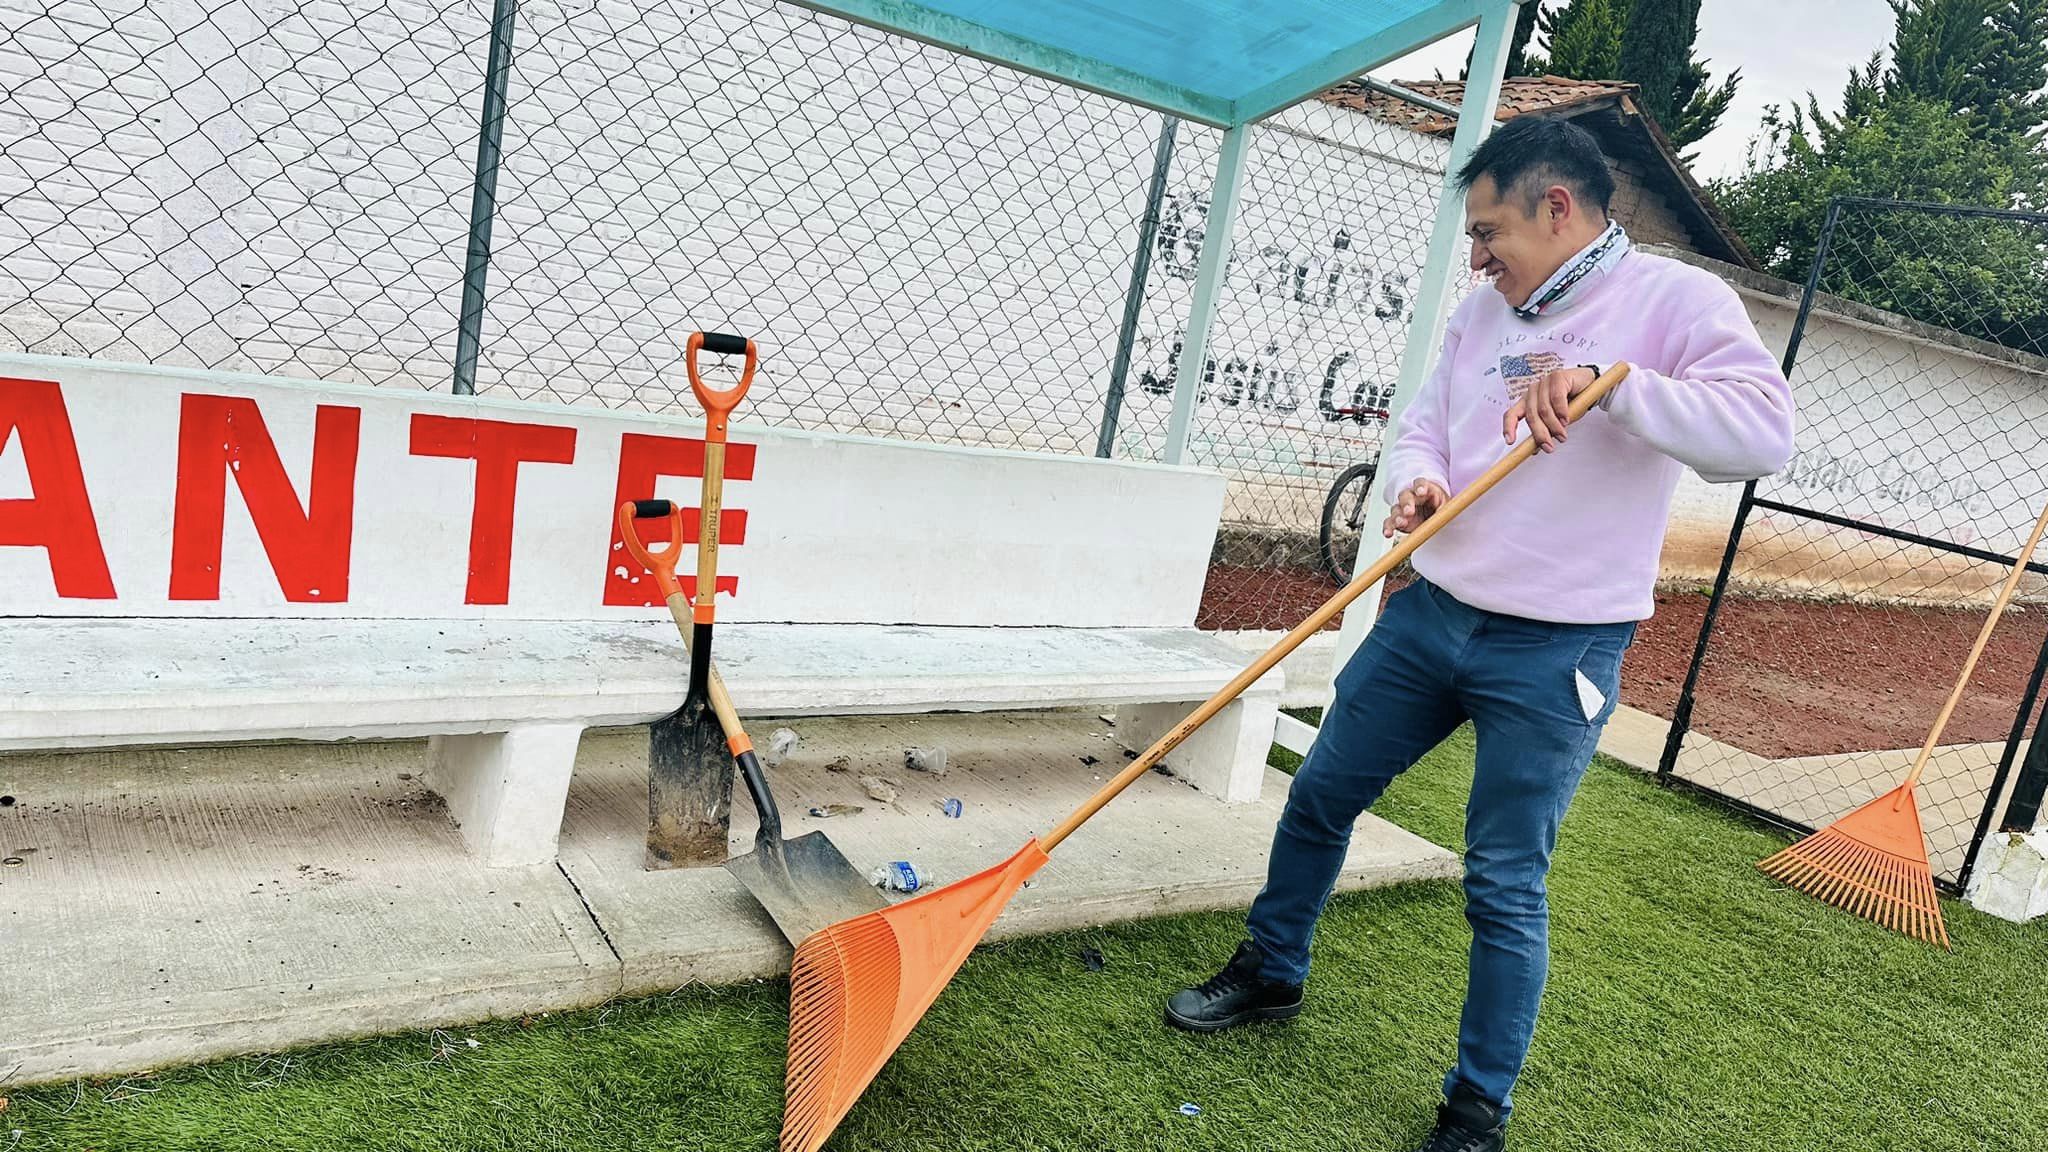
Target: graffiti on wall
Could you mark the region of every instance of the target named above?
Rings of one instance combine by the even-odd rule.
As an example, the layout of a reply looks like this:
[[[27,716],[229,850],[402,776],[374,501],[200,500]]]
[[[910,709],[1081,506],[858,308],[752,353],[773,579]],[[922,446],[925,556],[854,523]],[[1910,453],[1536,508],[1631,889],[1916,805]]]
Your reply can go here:
[[[1861,501],[1874,508],[1890,505],[1912,512],[1958,511],[1974,520],[1991,512],[1992,501],[1981,485],[1960,467],[1949,471],[1927,461],[1918,448],[1873,461],[1874,454],[1856,453],[1840,458],[1829,445],[1817,445],[1797,452],[1777,481],[1809,497],[1828,496],[1839,502]]]
[[[1293,416],[1307,408],[1324,422],[1365,423],[1384,419],[1393,389],[1393,380],[1358,370],[1365,365],[1352,350],[1339,351],[1306,366],[1298,355],[1282,348],[1277,340],[1270,340],[1254,352],[1231,351],[1221,358],[1208,355],[1197,395],[1198,405]],[[1172,395],[1186,330],[1179,326],[1168,341],[1141,335],[1134,353],[1133,373],[1142,392],[1157,396]]]
[[[1305,309],[1359,316],[1370,314],[1382,321],[1405,323],[1412,313],[1413,274],[1410,268],[1372,259],[1355,246],[1354,237],[1368,231],[1354,222],[1333,226],[1313,247],[1301,248],[1268,242],[1249,249],[1242,243],[1235,246],[1226,266],[1226,283],[1263,299],[1286,300]],[[1196,278],[1209,207],[1206,193],[1169,192],[1164,199],[1154,245],[1152,269],[1173,279],[1191,283]]]
[[[1411,262],[1372,252],[1376,241],[1404,241],[1412,237],[1347,212],[1345,218],[1284,237],[1250,235],[1236,244],[1225,270],[1225,286],[1197,393],[1198,425],[1191,445],[1197,458],[1264,478],[1319,477],[1374,452],[1392,397],[1406,325],[1413,316],[1417,270]],[[1209,207],[1207,192],[1171,191],[1164,200],[1152,254],[1155,306],[1147,309],[1147,319],[1182,320],[1186,296],[1197,274]],[[1167,402],[1174,390],[1186,334],[1184,322],[1168,328],[1148,326],[1137,334],[1130,371],[1132,395]]]

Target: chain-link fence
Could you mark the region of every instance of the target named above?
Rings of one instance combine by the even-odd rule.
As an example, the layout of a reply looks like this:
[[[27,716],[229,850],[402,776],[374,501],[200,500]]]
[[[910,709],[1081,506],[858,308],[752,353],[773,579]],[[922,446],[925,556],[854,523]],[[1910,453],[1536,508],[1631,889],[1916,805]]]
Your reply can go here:
[[[1952,688],[1993,600],[2048,502],[2048,216],[1843,198],[1833,206],[1786,356],[1799,408],[1796,455],[1787,470],[1746,488],[1661,770],[1801,832],[1822,826],[1902,782]],[[2003,617],[1921,781],[1918,796],[1936,878],[1954,889],[1963,884],[2017,759],[2048,655],[2042,563],[2033,562],[2018,591],[2021,608]]]
[[[699,327],[754,335],[766,354],[747,406],[750,421],[923,440],[1137,459],[1160,458],[1220,132],[773,0],[316,0],[285,8],[256,0],[0,0],[0,345],[18,350],[691,413],[680,388],[682,336]],[[1233,481],[1202,621],[1208,627],[1289,627],[1334,589],[1315,547],[1325,492],[1346,465],[1376,459],[1449,144],[1316,100],[1255,127],[1232,255],[1188,459],[1226,471]]]
[[[469,0],[277,6],[242,0],[211,4],[131,0],[60,3],[0,2],[0,283],[0,334],[11,348],[35,352],[447,388],[450,378],[490,11]]]
[[[1334,487],[1350,468],[1377,463],[1442,182],[1447,142],[1386,124],[1354,111],[1312,101],[1253,129],[1225,289],[1212,325],[1187,460],[1224,471],[1231,481],[1200,622],[1211,629],[1282,629],[1296,625],[1347,580],[1324,556],[1324,511]],[[1200,131],[1179,148],[1163,206],[1117,447],[1118,456],[1157,459],[1170,413],[1219,135]],[[1362,492],[1371,475],[1353,473],[1347,491]]]

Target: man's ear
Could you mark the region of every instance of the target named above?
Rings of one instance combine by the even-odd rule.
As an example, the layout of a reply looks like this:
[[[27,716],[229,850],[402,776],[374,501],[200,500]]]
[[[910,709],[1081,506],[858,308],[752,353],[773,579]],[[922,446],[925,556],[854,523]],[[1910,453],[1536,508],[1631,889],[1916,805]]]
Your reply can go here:
[[[1570,190],[1562,185],[1553,185],[1544,190],[1539,207],[1539,212],[1544,222],[1552,233],[1560,232],[1570,221],[1577,208],[1575,201]]]

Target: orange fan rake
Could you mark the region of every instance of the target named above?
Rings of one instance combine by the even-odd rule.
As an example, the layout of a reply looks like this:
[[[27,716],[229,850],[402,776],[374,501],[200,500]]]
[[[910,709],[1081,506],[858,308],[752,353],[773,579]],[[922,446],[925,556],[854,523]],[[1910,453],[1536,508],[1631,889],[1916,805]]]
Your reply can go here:
[[[1962,695],[1974,669],[2048,525],[2048,507],[2044,509],[1978,635],[1947,702],[1937,716],[1903,784],[1758,864],[1765,873],[1828,903],[1912,937],[1952,950],[1936,893],[1914,792],[1933,750]]]
[[[1047,853],[1357,598],[1375,585],[1455,516],[1535,452],[1534,439],[1525,438],[1509,453],[1188,716],[1040,840],[1033,839],[1009,859],[981,873],[875,912],[842,921],[805,938],[797,947],[791,970],[790,1028],[781,1152],[813,1152],[820,1148],[1026,880],[1048,861]],[[1568,417],[1576,421],[1628,373],[1628,364],[1617,364],[1571,401]]]

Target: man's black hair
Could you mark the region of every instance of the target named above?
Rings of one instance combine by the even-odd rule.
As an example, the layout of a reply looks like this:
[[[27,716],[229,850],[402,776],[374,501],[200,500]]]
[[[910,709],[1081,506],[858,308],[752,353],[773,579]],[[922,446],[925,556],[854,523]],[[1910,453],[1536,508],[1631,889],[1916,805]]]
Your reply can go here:
[[[1483,175],[1491,175],[1502,200],[1519,193],[1526,213],[1534,213],[1544,189],[1557,184],[1570,189],[1576,198],[1606,214],[1615,186],[1612,170],[1594,135],[1562,116],[1551,114],[1526,114],[1511,119],[1488,135],[1458,172],[1458,189],[1467,190]]]

